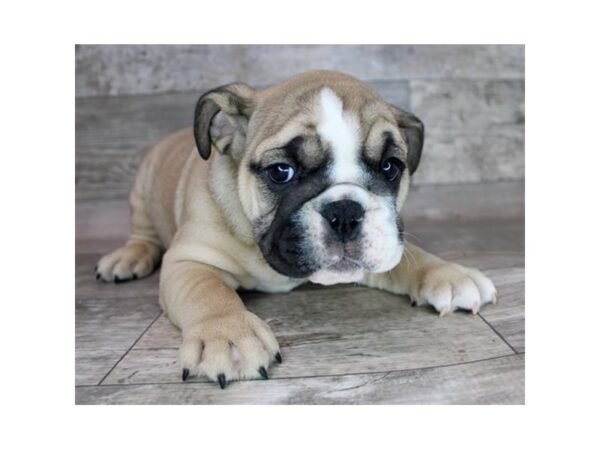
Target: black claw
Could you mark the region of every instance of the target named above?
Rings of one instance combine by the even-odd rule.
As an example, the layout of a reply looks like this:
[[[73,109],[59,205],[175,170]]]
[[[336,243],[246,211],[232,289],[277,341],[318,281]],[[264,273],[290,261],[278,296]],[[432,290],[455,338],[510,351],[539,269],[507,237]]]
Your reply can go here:
[[[98,270],[98,265],[96,265],[94,269],[95,272],[99,271]]]
[[[182,375],[182,380],[185,382],[189,375],[189,369],[185,368],[184,370],[183,368]]]
[[[411,307],[416,307],[417,305],[416,301],[415,300],[411,300]]]
[[[266,367],[261,366],[259,369],[259,372],[261,376],[265,379],[268,379],[268,374],[265,368]]]
[[[280,352],[277,352],[275,356],[275,358],[279,364],[280,363],[282,362],[282,358]]]
[[[99,273],[96,273],[96,280],[100,280],[101,276]]]
[[[134,273],[132,276],[132,280],[136,280],[138,279],[138,275]]]
[[[221,373],[217,377],[218,382],[221,388],[221,389],[225,389],[226,383],[226,379],[225,375]]]
[[[114,283],[117,284],[121,283],[124,280],[121,280],[118,276],[114,276]]]

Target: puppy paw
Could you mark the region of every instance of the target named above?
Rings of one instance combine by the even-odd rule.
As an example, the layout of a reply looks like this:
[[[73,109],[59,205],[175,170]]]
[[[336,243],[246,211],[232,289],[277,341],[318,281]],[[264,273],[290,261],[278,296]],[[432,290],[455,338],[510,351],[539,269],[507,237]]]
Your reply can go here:
[[[149,241],[137,240],[129,240],[126,245],[106,255],[99,260],[95,270],[97,280],[119,283],[144,277],[152,273],[160,260],[161,254],[161,249],[155,244]]]
[[[234,380],[263,378],[268,380],[268,370],[270,363],[276,360],[281,363],[279,346],[269,326],[255,315],[247,311],[243,310],[223,316],[215,317],[206,320],[189,329],[184,329],[182,345],[180,349],[180,359],[183,382],[189,377],[203,375],[218,383],[223,390],[229,382]]]
[[[411,294],[411,300],[414,305],[430,304],[443,316],[458,309],[470,310],[473,314],[477,314],[482,306],[489,302],[496,303],[496,290],[491,280],[478,270],[451,263],[440,263],[422,269],[417,287]]]

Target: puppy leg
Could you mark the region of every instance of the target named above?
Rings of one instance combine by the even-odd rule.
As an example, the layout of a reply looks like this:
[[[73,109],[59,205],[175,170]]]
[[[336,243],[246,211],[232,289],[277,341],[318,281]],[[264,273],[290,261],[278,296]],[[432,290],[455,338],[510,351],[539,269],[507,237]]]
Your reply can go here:
[[[413,305],[431,304],[442,316],[459,308],[469,310],[475,314],[479,312],[480,307],[489,302],[496,303],[496,290],[491,280],[478,270],[445,261],[411,244],[406,243],[405,252],[400,263],[395,268],[388,272],[375,274],[369,274],[362,280],[363,284],[399,294],[408,294]]]
[[[96,267],[96,279],[105,281],[118,283],[144,277],[152,273],[155,268],[159,265],[163,250],[158,237],[146,212],[144,200],[139,188],[140,182],[136,180],[136,185],[130,194],[131,224],[130,236],[124,246],[117,249],[101,258]]]
[[[165,256],[161,271],[160,288],[160,303],[172,322],[182,330],[183,341],[180,350],[180,359],[182,378],[184,382],[189,376],[204,375],[217,382],[223,389],[229,381],[240,379],[268,378],[267,368],[274,359],[281,361],[278,344],[268,325],[247,310],[235,290],[223,281],[216,269],[193,261],[177,261],[172,258],[170,249]]]

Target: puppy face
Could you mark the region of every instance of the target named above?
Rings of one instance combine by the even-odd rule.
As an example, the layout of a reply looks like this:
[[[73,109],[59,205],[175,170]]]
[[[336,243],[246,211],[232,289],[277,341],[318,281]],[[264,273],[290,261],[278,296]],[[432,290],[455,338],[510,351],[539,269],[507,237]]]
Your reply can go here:
[[[367,272],[381,272],[389,270],[399,263],[403,252],[402,225],[399,214],[407,192],[411,174],[418,164],[423,138],[423,126],[417,118],[388,104],[366,85],[348,75],[322,71],[304,74],[264,91],[243,91],[237,84],[234,97],[229,96],[209,112],[211,122],[207,138],[218,150],[229,152],[236,165],[240,202],[245,214],[252,224],[256,240],[267,262],[277,271],[290,277],[303,278],[322,284],[358,281]],[[218,111],[224,112],[230,131],[222,132],[227,126],[216,127]],[[202,132],[197,142],[202,154]]]

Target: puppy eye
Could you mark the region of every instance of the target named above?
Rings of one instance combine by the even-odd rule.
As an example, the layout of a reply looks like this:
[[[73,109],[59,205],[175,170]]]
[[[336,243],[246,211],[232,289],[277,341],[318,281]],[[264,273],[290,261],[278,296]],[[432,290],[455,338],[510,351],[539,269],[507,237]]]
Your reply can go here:
[[[290,182],[293,178],[295,174],[295,169],[291,165],[283,163],[278,163],[270,166],[265,169],[270,180],[277,184],[284,184]]]
[[[392,181],[396,180],[401,173],[405,165],[398,159],[393,157],[382,161],[381,166],[381,170],[384,175],[388,181]]]

